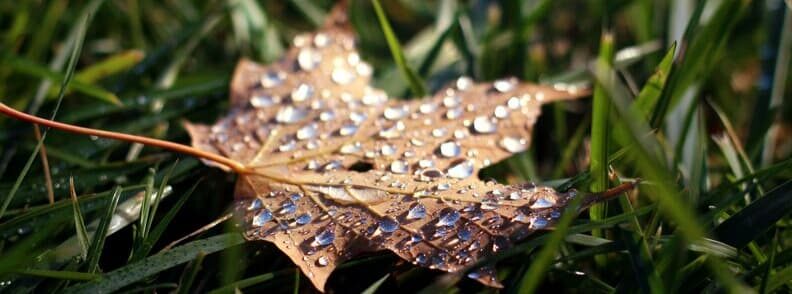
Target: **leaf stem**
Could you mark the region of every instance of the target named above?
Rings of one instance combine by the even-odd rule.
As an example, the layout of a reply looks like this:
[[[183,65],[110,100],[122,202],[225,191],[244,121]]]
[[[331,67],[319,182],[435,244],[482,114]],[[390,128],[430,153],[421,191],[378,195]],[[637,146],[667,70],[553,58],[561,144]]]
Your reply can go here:
[[[227,157],[197,149],[193,147],[177,143],[147,137],[95,129],[82,127],[58,122],[27,114],[12,108],[0,102],[0,113],[18,120],[45,126],[64,131],[79,134],[94,136],[111,139],[142,144],[148,146],[153,146],[180,153],[216,162],[227,167],[237,173],[242,174],[252,173],[251,169],[244,165]]]

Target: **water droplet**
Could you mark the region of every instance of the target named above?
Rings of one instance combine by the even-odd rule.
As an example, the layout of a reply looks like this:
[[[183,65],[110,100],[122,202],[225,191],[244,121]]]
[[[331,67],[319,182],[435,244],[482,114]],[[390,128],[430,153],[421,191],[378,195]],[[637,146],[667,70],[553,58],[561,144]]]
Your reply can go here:
[[[322,167],[322,170],[326,172],[331,171],[338,170],[342,168],[342,166],[341,162],[337,160],[334,160],[329,162]]]
[[[313,37],[313,42],[316,47],[321,48],[325,47],[329,44],[331,40],[326,33],[318,33]]]
[[[264,209],[255,216],[252,221],[252,225],[258,227],[262,226],[266,223],[273,219],[273,215],[272,214],[269,210],[265,209]]]
[[[509,194],[509,199],[512,200],[518,200],[522,198],[520,193],[518,192],[513,192]]]
[[[394,155],[397,151],[396,147],[395,146],[386,144],[387,145],[383,145],[380,149],[381,154],[385,156],[389,156]]]
[[[322,267],[327,266],[329,263],[328,257],[322,256],[318,258],[316,264],[317,266]]]
[[[421,173],[418,179],[419,181],[428,182],[433,181],[436,179],[443,177],[444,175],[441,171],[436,168],[427,168],[419,172]]]
[[[314,238],[314,240],[311,244],[312,247],[326,246],[331,244],[333,243],[335,239],[335,235],[332,228],[328,228],[317,234]]]
[[[494,81],[493,86],[496,90],[502,93],[510,91],[514,89],[515,85],[515,81],[511,79],[501,79]]]
[[[444,106],[448,108],[452,108],[458,106],[460,103],[460,98],[457,96],[445,96],[442,101]]]
[[[361,100],[364,105],[378,105],[383,103],[388,100],[387,99],[387,94],[384,92],[380,90],[369,90],[369,88],[368,87],[366,93],[365,93]]]
[[[414,262],[419,265],[424,265],[426,264],[428,260],[427,256],[423,253],[418,253],[420,254],[416,255]]]
[[[448,183],[441,183],[436,186],[436,190],[439,191],[445,191],[450,189],[450,184]]]
[[[423,160],[419,160],[418,164],[420,168],[429,168],[434,167],[435,164],[434,161],[426,159],[421,159]]]
[[[295,219],[295,220],[298,225],[304,225],[310,223],[312,219],[311,215],[307,213],[305,213],[300,215]]]
[[[395,220],[391,218],[387,217],[386,218],[380,219],[378,223],[379,227],[380,230],[385,233],[391,233],[395,231],[399,228],[399,223]]]
[[[452,108],[447,110],[445,116],[446,118],[451,120],[456,119],[457,119],[462,116],[463,110],[461,107],[455,107],[457,108]]]
[[[333,120],[335,118],[335,114],[333,111],[327,110],[329,111],[324,111],[320,113],[319,118],[320,120],[325,122]]]
[[[510,137],[503,137],[499,142],[499,146],[509,152],[514,153],[525,151],[527,148],[527,143],[525,139]]]
[[[281,152],[286,152],[294,150],[296,147],[296,141],[294,140],[289,140],[289,141],[279,146],[278,149]]]
[[[313,97],[314,93],[314,88],[308,84],[302,83],[294,89],[291,93],[291,97],[293,101],[295,101],[299,102],[307,100]]]
[[[398,174],[404,174],[408,172],[409,168],[408,164],[406,161],[400,160],[396,160],[391,163],[390,168],[391,172]]]
[[[535,217],[535,218],[531,220],[531,228],[534,229],[542,229],[548,226],[548,222],[546,219],[539,217]]]
[[[464,76],[459,78],[458,78],[455,84],[457,89],[463,91],[468,90],[473,84],[473,80],[469,77]]]
[[[315,124],[309,124],[299,129],[296,134],[297,139],[302,140],[304,140],[312,138],[317,134],[317,125]]]
[[[474,168],[473,163],[469,160],[462,160],[458,161],[449,168],[446,173],[450,177],[460,179],[466,178],[472,175]]]
[[[479,116],[474,119],[473,124],[473,130],[479,133],[485,134],[490,133],[494,133],[497,129],[497,124],[491,119],[485,116]]]
[[[436,225],[437,227],[448,226],[453,226],[459,220],[461,216],[459,212],[455,210],[451,209],[447,209],[440,213],[441,214]]]
[[[530,208],[533,209],[539,209],[550,208],[556,205],[556,198],[550,195],[542,195],[538,197],[537,197],[535,201],[531,204]]]
[[[437,106],[435,104],[429,103],[425,103],[419,106],[419,112],[423,114],[428,114],[432,113],[436,110]]]
[[[281,208],[278,212],[280,214],[291,214],[297,211],[297,205],[291,200],[287,200],[283,202],[282,201]]]
[[[321,61],[321,55],[315,50],[311,48],[302,48],[298,54],[298,63],[301,69],[306,70],[313,70],[318,66]]]
[[[261,200],[257,198],[258,199],[254,199],[247,208],[248,211],[252,211],[260,209],[263,205],[262,201]]]
[[[361,150],[361,146],[360,142],[355,142],[357,143],[343,145],[338,151],[342,154],[351,154],[359,152]]]
[[[334,83],[341,85],[346,85],[352,82],[356,78],[354,74],[350,71],[344,68],[336,67],[338,68],[334,68],[331,74],[331,78]]]
[[[405,129],[405,127],[406,127],[402,121],[398,121],[398,122],[389,128],[384,130],[382,130],[378,133],[379,137],[386,139],[393,139],[397,138],[401,136],[401,131]]]
[[[472,235],[472,233],[470,229],[466,226],[464,227],[463,227],[458,231],[457,236],[462,242],[467,241],[471,239]]]
[[[419,203],[415,205],[408,211],[408,213],[406,217],[408,219],[421,219],[425,217],[426,215],[426,211],[425,206]]]
[[[351,120],[357,125],[358,125],[364,122],[367,118],[367,114],[362,112],[351,112],[349,115],[350,120]]]
[[[289,105],[280,109],[276,115],[276,121],[280,123],[290,124],[295,123],[303,119],[307,116],[308,112],[305,108],[297,108]]]
[[[495,107],[494,114],[494,115],[496,118],[503,119],[507,118],[509,115],[509,111],[505,106],[499,105]]]
[[[348,124],[341,127],[338,132],[340,136],[349,136],[354,134],[357,132],[358,128],[357,126],[352,124]]]
[[[308,170],[315,170],[320,167],[318,161],[314,160],[310,160],[306,165],[305,169]]]
[[[406,105],[405,106],[397,107],[388,107],[384,110],[383,115],[386,119],[391,120],[398,120],[405,117],[408,113],[408,109]]]
[[[250,102],[253,107],[260,108],[268,107],[273,105],[274,101],[272,97],[267,95],[256,95],[251,98]]]
[[[432,134],[433,137],[438,138],[446,136],[447,132],[445,128],[436,128],[438,129],[433,129],[431,134]]]
[[[445,157],[449,158],[458,157],[461,153],[461,149],[460,145],[456,142],[452,141],[447,141],[449,142],[442,143],[439,148],[440,154]]]
[[[267,71],[262,77],[260,81],[262,87],[265,88],[274,88],[272,87],[280,86],[283,82],[285,78],[283,73],[280,73],[272,71]]]

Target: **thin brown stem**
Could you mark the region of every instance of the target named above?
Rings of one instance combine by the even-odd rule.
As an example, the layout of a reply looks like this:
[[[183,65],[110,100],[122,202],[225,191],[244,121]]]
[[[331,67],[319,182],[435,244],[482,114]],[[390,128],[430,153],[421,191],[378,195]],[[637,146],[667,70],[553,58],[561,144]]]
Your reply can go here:
[[[47,190],[47,194],[50,205],[54,205],[54,194],[53,185],[48,159],[46,148],[44,143],[41,144],[40,153],[41,161],[44,172],[45,182]],[[39,125],[34,125],[33,128],[35,136],[38,141],[42,141],[42,135],[39,128]]]
[[[93,136],[142,144],[148,146],[153,146],[180,153],[216,162],[227,167],[236,172],[242,174],[250,173],[251,171],[248,167],[238,162],[226,157],[200,150],[190,146],[152,138],[102,130],[88,128],[76,126],[45,119],[27,114],[14,109],[0,102],[0,112],[10,117],[23,121],[73,133]]]

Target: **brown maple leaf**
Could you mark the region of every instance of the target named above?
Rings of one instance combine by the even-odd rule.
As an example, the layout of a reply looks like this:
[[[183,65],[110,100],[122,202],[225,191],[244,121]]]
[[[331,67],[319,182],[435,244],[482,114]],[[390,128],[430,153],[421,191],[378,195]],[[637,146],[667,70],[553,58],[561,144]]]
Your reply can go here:
[[[480,169],[526,149],[542,104],[582,96],[579,92],[569,89],[521,83],[514,79],[503,79],[490,83],[476,83],[464,76],[431,98],[407,101],[389,99],[386,93],[369,85],[372,69],[356,52],[354,35],[345,24],[345,15],[337,10],[321,31],[296,36],[292,47],[280,62],[265,67],[243,59],[235,71],[231,86],[231,113],[212,126],[186,124],[194,147],[232,159],[250,170],[240,174],[236,189],[238,212],[242,215],[246,239],[272,242],[291,259],[320,290],[336,266],[363,251],[388,250],[417,265],[449,272],[462,270],[483,256],[499,251],[535,231],[551,228],[575,192],[561,193],[550,188],[527,185],[508,186],[479,180],[476,175]],[[485,269],[473,273],[469,276],[489,286],[500,287],[493,270]]]
[[[265,67],[243,59],[236,68],[231,86],[231,113],[212,126],[185,123],[194,147],[159,140],[68,125],[30,116],[0,104],[0,112],[19,119],[68,131],[152,145],[200,157],[208,164],[239,174],[236,190],[236,210],[244,221],[244,234],[247,239],[270,241],[292,259],[318,290],[323,290],[327,279],[336,266],[362,252],[388,250],[417,265],[449,272],[465,270],[483,256],[495,253],[538,230],[550,229],[576,194],[528,184],[506,185],[478,180],[478,170],[527,149],[542,104],[585,95],[572,88],[544,86],[522,83],[512,78],[481,84],[463,76],[431,98],[407,101],[389,99],[386,93],[369,85],[372,69],[356,53],[354,36],[347,24],[343,6],[338,6],[320,31],[295,37],[292,48],[280,62]],[[486,267],[472,272],[468,276],[490,286],[500,287],[492,268]],[[617,190],[607,194],[586,196],[580,209],[612,196]]]

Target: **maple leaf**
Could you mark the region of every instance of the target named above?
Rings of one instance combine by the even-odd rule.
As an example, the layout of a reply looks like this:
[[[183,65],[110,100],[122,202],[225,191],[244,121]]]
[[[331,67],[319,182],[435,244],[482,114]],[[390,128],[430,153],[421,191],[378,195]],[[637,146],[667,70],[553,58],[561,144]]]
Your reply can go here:
[[[576,192],[563,193],[529,184],[508,186],[479,180],[476,175],[480,169],[526,149],[542,104],[582,96],[576,89],[525,84],[512,78],[477,84],[464,76],[431,98],[407,101],[389,99],[386,93],[369,85],[372,69],[357,53],[353,34],[338,9],[320,31],[297,36],[285,58],[266,67],[244,59],[237,65],[231,85],[231,113],[212,126],[186,124],[194,147],[229,158],[245,167],[239,176],[236,188],[237,210],[244,221],[244,235],[249,240],[266,240],[287,254],[320,291],[336,266],[363,251],[388,250],[417,265],[450,272],[463,270],[482,256],[497,252],[535,231],[552,227]],[[468,275],[489,286],[500,287],[491,268],[483,268]],[[228,165],[206,162],[227,169]]]
[[[386,93],[369,85],[372,69],[356,52],[354,36],[348,25],[343,5],[338,5],[318,32],[296,36],[294,45],[280,62],[265,67],[244,59],[237,65],[231,85],[231,113],[211,126],[186,123],[193,147],[155,139],[64,124],[25,114],[0,103],[0,112],[18,119],[71,132],[147,144],[199,157],[207,164],[238,173],[235,210],[243,221],[245,237],[249,240],[263,240],[273,243],[295,263],[320,291],[335,267],[362,252],[388,250],[417,265],[449,272],[466,270],[483,256],[499,252],[538,230],[552,229],[563,211],[577,195],[531,184],[507,185],[479,180],[477,174],[480,169],[527,149],[542,103],[581,97],[586,94],[564,86],[544,86],[522,83],[512,78],[498,80],[491,83],[476,83],[463,76],[431,98],[406,101],[390,100]],[[486,285],[500,287],[492,267],[483,267],[467,275]],[[580,210],[633,187],[629,184],[598,195],[585,195]]]

